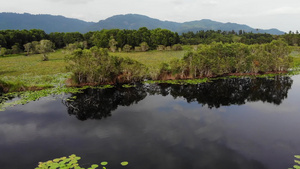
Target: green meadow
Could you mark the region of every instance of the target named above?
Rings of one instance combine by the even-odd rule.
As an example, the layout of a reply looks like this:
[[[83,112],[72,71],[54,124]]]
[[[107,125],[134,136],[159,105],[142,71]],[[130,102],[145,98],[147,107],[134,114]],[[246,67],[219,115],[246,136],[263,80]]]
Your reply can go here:
[[[71,77],[71,73],[66,70],[67,63],[65,60],[65,56],[69,54],[63,50],[57,50],[56,52],[48,54],[49,56],[49,61],[42,61],[42,55],[40,54],[25,56],[24,54],[18,55],[12,55],[4,57],[0,57],[0,81],[4,82],[11,85],[10,91],[27,90],[39,88],[46,88],[60,86],[64,85],[66,80]],[[144,64],[152,71],[158,71],[161,63],[165,62],[167,63],[174,59],[182,58],[187,51],[149,51],[147,52],[122,52],[110,53],[110,55],[121,57],[128,57],[132,59],[136,60]]]
[[[64,60],[65,53],[61,50],[49,54],[50,60],[48,61],[42,61],[42,55],[40,54],[27,56],[23,55],[16,55],[4,57],[0,57],[0,81],[4,82],[10,86],[10,91],[26,90],[37,88],[44,88],[53,87],[57,85],[63,85],[65,78],[69,75],[65,69],[66,63]]]

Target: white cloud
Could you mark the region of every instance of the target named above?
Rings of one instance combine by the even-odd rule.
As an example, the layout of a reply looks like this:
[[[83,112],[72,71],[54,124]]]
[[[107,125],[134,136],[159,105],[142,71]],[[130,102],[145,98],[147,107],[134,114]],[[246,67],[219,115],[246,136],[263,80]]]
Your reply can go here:
[[[266,12],[266,14],[272,15],[276,15],[289,14],[300,14],[300,8],[298,7],[291,7],[283,6],[285,7],[281,7],[273,9],[272,9]]]
[[[213,6],[218,4],[218,2],[214,0],[205,0],[201,2],[201,4],[206,5],[213,5]]]
[[[95,0],[46,0],[48,1],[57,3],[55,2],[58,2],[68,4],[86,4]]]

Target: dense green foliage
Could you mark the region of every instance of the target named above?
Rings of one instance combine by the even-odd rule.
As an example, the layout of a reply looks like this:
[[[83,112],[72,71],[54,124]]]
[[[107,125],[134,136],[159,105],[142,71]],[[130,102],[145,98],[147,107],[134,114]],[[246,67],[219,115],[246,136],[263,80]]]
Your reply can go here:
[[[139,81],[145,78],[147,74],[147,68],[142,64],[134,60],[128,58],[124,58],[109,56],[107,49],[98,48],[94,47],[90,49],[79,49],[73,52],[73,54],[67,58],[70,64],[67,68],[69,71],[73,72],[73,80],[78,83],[95,83],[99,84],[106,83],[119,83]]]
[[[213,42],[218,42],[229,43],[238,42],[250,45],[251,44],[258,44],[269,43],[273,40],[277,39],[281,37],[285,37],[285,35],[283,35],[277,36],[265,33],[256,33],[248,32],[248,33],[242,30],[238,31],[239,32],[231,31],[223,31],[219,30],[217,31],[211,30],[207,30],[209,31],[199,31],[195,32],[195,33],[191,31],[186,33],[181,33],[183,34],[179,37],[181,38],[181,43],[186,44],[194,45],[203,44],[209,44]]]
[[[157,45],[171,46],[180,42],[180,39],[178,33],[175,33],[165,29],[162,29],[158,28],[153,30],[149,30],[145,27],[143,27],[138,30],[123,30],[115,29],[107,30],[103,30],[95,32],[92,32],[91,41],[92,45],[103,48],[107,48],[110,47],[109,42],[112,38],[117,42],[116,45],[117,48],[123,48],[126,44],[132,46],[133,48],[143,43],[147,43],[151,49],[156,49]]]
[[[280,40],[275,40],[270,43],[258,45],[247,45],[240,43],[224,44],[220,42],[218,43],[215,42],[209,45],[199,45],[197,51],[193,52],[189,52],[182,60],[177,60],[169,64],[164,64],[161,70],[161,73],[170,74],[184,78],[191,77],[189,78],[203,77],[207,77],[218,76],[230,73],[255,73],[273,71],[271,72],[285,71],[291,66],[292,58],[288,56],[290,52],[288,46],[284,41]]]
[[[22,52],[24,49],[23,45],[27,44],[27,43],[35,41],[39,41],[43,39],[47,39],[47,34],[42,30],[33,29],[31,30],[4,30],[0,31],[0,55],[14,54]]]
[[[30,42],[25,44],[24,47],[25,52],[27,52],[27,55],[32,54],[43,54],[43,59],[41,60],[46,61],[50,60],[49,59],[47,55],[47,53],[53,52],[54,44],[49,40],[42,40],[38,42],[36,41]]]

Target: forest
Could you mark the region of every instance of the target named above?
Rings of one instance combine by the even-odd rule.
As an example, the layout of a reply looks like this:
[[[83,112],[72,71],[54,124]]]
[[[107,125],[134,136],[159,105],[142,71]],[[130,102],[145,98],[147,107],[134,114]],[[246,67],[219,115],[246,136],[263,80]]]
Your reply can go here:
[[[227,32],[225,31],[216,31],[210,30],[206,31],[190,32],[179,34],[166,29],[157,28],[157,29],[150,30],[145,27],[143,27],[137,30],[124,30],[116,29],[96,31],[90,32],[83,34],[76,32],[63,33],[57,32],[47,34],[42,30],[35,29],[29,30],[0,30],[0,56],[12,54],[16,54],[24,52],[26,44],[43,40],[50,40],[53,44],[53,49],[60,49],[65,47],[69,44],[72,44],[76,42],[84,42],[85,48],[90,48],[94,46],[101,48],[109,48],[112,46],[111,50],[117,51],[124,50],[126,51],[133,50],[139,51],[144,49],[139,48],[141,43],[147,44],[147,50],[161,49],[171,49],[170,47],[176,44],[187,45],[209,44],[213,42],[234,43],[241,43],[249,45],[269,43],[274,40],[277,40],[281,38],[290,46],[300,46],[300,36],[299,32],[290,32],[287,34],[281,35],[277,35],[254,33],[247,33],[242,30],[238,32],[232,31]]]

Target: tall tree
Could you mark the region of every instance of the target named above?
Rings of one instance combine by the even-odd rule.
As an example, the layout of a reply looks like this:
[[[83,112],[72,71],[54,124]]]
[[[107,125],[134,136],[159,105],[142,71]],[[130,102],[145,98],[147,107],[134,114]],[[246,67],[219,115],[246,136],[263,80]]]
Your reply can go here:
[[[48,61],[49,59],[47,55],[49,52],[53,52],[53,50],[54,44],[49,40],[41,40],[38,47],[39,51],[39,53],[43,54],[43,61]]]

